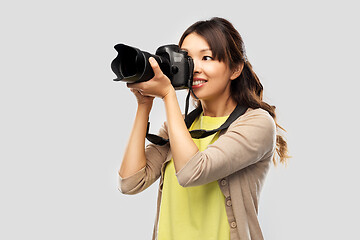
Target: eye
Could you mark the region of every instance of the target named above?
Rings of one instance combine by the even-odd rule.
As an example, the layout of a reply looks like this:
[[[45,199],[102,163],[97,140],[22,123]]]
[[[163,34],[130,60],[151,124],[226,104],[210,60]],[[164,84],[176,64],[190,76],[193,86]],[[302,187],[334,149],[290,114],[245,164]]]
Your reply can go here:
[[[214,59],[210,56],[203,56],[203,58],[202,59],[206,61],[212,60]]]

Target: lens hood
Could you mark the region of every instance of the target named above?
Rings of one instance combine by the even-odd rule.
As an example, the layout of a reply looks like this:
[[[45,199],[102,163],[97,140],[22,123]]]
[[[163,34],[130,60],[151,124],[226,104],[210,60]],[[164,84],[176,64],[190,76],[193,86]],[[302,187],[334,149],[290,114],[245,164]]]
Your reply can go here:
[[[112,61],[111,66],[113,71],[117,77],[114,81],[123,81],[131,83],[137,82],[141,82],[146,81],[150,79],[154,76],[152,69],[148,60],[151,55],[150,53],[142,51],[137,48],[128,46],[123,44],[118,44],[113,47],[117,50],[118,54],[116,58]]]

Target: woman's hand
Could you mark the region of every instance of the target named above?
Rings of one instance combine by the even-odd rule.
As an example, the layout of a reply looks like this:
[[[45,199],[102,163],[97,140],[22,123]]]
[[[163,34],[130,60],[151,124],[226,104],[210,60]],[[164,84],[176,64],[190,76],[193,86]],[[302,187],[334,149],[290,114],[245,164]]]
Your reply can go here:
[[[145,82],[137,83],[128,83],[127,86],[133,91],[136,96],[138,100],[138,103],[151,101],[146,97],[152,97],[151,102],[155,96],[163,99],[169,92],[174,91],[174,89],[169,78],[162,72],[156,60],[152,57],[151,58],[150,56],[149,61],[154,72],[154,77],[151,79]]]
[[[153,102],[154,97],[148,96],[144,96],[139,90],[132,88],[130,88],[130,90],[135,96],[137,100],[138,105],[142,105],[147,106],[151,109]]]

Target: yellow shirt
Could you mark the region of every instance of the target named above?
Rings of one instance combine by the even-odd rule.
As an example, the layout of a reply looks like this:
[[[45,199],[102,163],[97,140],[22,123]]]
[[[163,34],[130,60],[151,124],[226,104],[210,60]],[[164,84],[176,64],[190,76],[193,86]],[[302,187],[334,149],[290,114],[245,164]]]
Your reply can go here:
[[[225,198],[221,191],[217,181],[212,182],[204,185],[193,187],[183,187],[179,185],[172,159],[166,166],[165,171],[160,210],[158,233],[158,240],[230,240],[230,230],[225,207]],[[211,130],[217,128],[226,121],[227,117],[211,117],[201,114],[194,122],[189,130],[200,129]],[[200,151],[206,150],[207,146],[218,140],[219,132],[205,138],[199,139],[193,139]]]

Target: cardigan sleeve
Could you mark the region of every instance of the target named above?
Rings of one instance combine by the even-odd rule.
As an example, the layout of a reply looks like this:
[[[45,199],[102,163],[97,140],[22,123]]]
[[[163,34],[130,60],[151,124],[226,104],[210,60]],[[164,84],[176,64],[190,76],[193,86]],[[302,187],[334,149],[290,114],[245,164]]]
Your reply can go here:
[[[264,109],[255,109],[247,112],[236,120],[228,129],[225,133],[220,136],[213,144],[209,145],[207,149],[201,152],[197,152],[177,174],[178,181],[181,186],[185,187],[202,185],[223,178],[266,158],[271,158],[274,152],[276,143],[276,126],[272,117]]]
[[[146,162],[146,166],[141,169],[137,172],[129,177],[123,178],[119,174],[118,179],[119,183],[118,188],[122,193],[127,194],[135,194],[141,192],[147,188],[159,178],[161,173],[161,168],[163,163],[166,159],[169,149],[169,145],[168,143],[162,146],[159,146],[151,143],[146,146],[145,150]],[[168,138],[166,122],[160,129],[158,135],[166,139]]]

